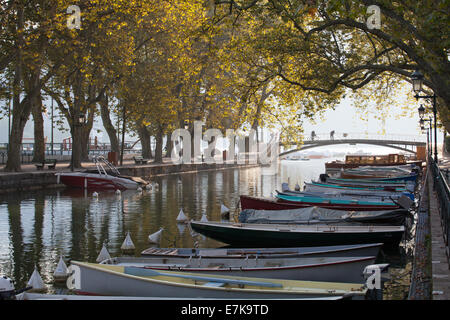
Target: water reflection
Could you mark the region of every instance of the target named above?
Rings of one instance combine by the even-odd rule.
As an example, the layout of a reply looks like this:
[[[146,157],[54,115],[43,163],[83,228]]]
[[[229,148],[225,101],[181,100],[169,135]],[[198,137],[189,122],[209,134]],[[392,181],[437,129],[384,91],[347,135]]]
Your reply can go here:
[[[66,261],[73,260],[95,262],[104,242],[112,256],[121,254],[120,247],[128,231],[136,248],[136,255],[150,246],[148,236],[163,227],[164,231],[160,243],[160,247],[193,247],[196,239],[200,247],[217,247],[225,244],[201,236],[194,239],[186,226],[177,224],[176,219],[181,208],[189,219],[199,220],[205,213],[209,221],[221,220],[220,210],[221,204],[227,206],[231,213],[237,212],[239,195],[268,196],[281,187],[281,183],[289,181],[290,187],[294,188],[295,184],[303,185],[304,181],[315,179],[324,171],[324,163],[327,159],[306,161],[282,161],[277,175],[266,174],[263,168],[201,172],[158,177],[154,177],[152,182],[158,183],[160,188],[139,192],[132,190],[126,191],[117,196],[114,192],[98,191],[98,197],[94,197],[90,191],[71,189],[38,191],[25,193],[4,195],[0,199],[0,273],[14,278],[17,288],[23,287],[30,277],[36,264],[44,282],[50,285],[60,254]]]

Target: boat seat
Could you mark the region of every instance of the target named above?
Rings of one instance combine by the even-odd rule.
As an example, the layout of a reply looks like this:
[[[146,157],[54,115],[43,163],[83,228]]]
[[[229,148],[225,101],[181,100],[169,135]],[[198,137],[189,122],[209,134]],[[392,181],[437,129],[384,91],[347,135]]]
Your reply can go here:
[[[219,263],[212,263],[208,265],[208,268],[217,269],[224,268],[224,265]]]
[[[266,267],[270,267],[272,268],[277,267],[281,267],[281,263],[267,261],[267,262],[264,263],[265,268]]]
[[[203,286],[208,287],[222,287],[226,284],[223,282],[206,282],[208,283],[203,284]]]

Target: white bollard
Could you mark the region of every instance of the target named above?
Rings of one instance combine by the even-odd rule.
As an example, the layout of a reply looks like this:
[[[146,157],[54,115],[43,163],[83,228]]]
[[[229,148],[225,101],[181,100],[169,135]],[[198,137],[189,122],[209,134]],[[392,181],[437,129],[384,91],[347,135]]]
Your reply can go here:
[[[44,283],[37,269],[37,266],[35,266],[35,268],[27,284],[27,287],[31,287],[33,288],[27,291],[29,292],[41,292],[46,291],[46,288]]]
[[[129,232],[128,231],[125,239],[121,247],[121,250],[124,252],[129,253],[134,251],[135,249],[135,248],[134,244],[132,240]]]
[[[230,213],[229,207],[228,209],[225,205],[221,204],[221,215],[223,215],[229,213]]]
[[[181,209],[176,219],[177,222],[179,223],[183,222],[187,222],[188,220],[187,216],[184,214],[183,209]]]
[[[159,243],[161,238],[162,232],[165,229],[161,228],[160,229],[160,230],[150,235],[149,236],[148,238],[150,243],[154,243],[157,244]]]
[[[111,259],[111,257],[107,249],[105,244],[103,244],[103,246],[100,252],[98,258],[97,256],[96,262],[100,263],[102,261],[107,259]]]
[[[55,270],[53,275],[54,277],[54,281],[57,282],[64,282],[67,280],[68,274],[68,270],[66,265],[63,259],[62,255],[61,255],[57,266]]]

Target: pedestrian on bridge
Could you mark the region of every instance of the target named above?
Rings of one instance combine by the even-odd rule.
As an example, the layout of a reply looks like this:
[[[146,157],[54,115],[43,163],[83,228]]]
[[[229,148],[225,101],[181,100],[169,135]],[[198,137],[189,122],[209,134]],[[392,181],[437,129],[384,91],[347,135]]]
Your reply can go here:
[[[335,132],[333,129],[330,133],[330,140],[334,140],[334,136]]]
[[[311,134],[311,140],[314,141],[314,139],[316,136],[315,131],[312,131]]]

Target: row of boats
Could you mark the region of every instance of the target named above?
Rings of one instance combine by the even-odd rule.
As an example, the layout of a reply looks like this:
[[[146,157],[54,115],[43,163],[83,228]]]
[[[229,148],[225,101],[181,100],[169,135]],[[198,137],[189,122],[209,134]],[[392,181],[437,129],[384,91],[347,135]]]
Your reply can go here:
[[[387,245],[398,245],[405,232],[405,221],[411,214],[411,209],[414,203],[414,192],[420,168],[415,166],[391,166],[387,167],[363,167],[351,169],[355,176],[358,172],[364,179],[331,178],[322,174],[319,181],[307,182],[303,191],[291,191],[284,183],[282,192],[278,191],[275,198],[260,198],[244,195],[239,196],[242,209],[237,222],[233,223],[192,221],[191,226],[193,230],[204,235],[234,246],[274,245],[295,246],[343,245],[347,244],[381,242]],[[367,179],[372,173],[375,178]],[[350,170],[343,170],[344,174]]]
[[[368,284],[375,275],[381,278],[388,272],[389,264],[375,264],[380,250],[384,245],[397,246],[404,235],[406,218],[410,217],[414,202],[414,192],[421,167],[405,166],[388,166],[384,167],[361,167],[344,170],[338,179],[321,174],[319,181],[307,182],[303,191],[290,189],[284,184],[281,191],[277,191],[274,198],[260,198],[240,195],[241,212],[235,221],[187,221],[192,235],[201,234],[232,246],[221,248],[150,248],[142,251],[140,257],[124,256],[104,259],[98,263],[70,261],[68,287],[79,294],[130,299],[144,298],[189,299],[354,299],[382,298],[382,288]],[[350,172],[354,178],[343,178]]]

